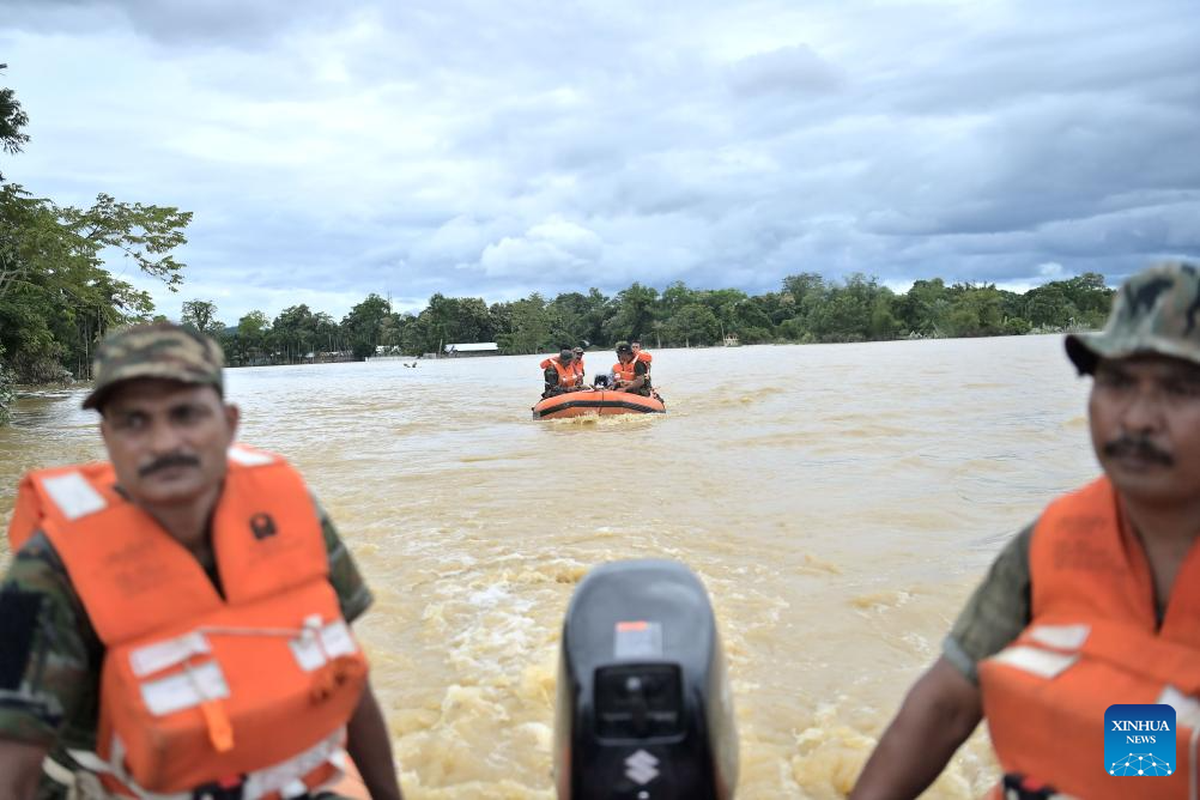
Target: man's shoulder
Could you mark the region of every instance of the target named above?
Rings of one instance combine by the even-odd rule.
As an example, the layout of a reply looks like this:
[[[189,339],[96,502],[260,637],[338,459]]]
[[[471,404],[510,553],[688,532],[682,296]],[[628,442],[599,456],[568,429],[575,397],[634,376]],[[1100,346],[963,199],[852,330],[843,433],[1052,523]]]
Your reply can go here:
[[[976,588],[961,611],[943,645],[943,654],[971,680],[977,681],[976,665],[981,660],[997,653],[1014,640],[1031,620],[1031,579],[1029,562],[1030,542],[1036,526],[1035,521],[1009,539],[997,555],[984,579]]]
[[[13,585],[28,589],[35,589],[59,592],[66,591],[73,595],[70,578],[61,558],[50,539],[42,529],[35,531],[14,555],[8,571],[4,578],[4,586]]]
[[[64,724],[73,731],[78,713],[87,718],[78,730],[91,731],[90,714],[94,714],[94,702],[86,699],[95,695],[101,647],[67,573],[49,538],[39,530],[17,552],[0,586],[0,641],[5,651],[0,660],[0,689],[5,699],[0,705],[0,738],[47,745],[62,734]]]
[[[343,617],[348,621],[352,622],[363,613],[373,602],[374,598],[348,549],[345,545],[330,516],[315,495],[310,495],[320,522],[328,560],[329,579],[337,594]]]
[[[16,553],[0,586],[6,606],[13,605],[7,610],[26,611],[32,614],[45,607],[69,609],[74,613],[66,615],[54,614],[46,618],[51,625],[70,625],[77,628],[81,624],[88,624],[81,601],[69,573],[49,537],[43,531],[37,530]]]

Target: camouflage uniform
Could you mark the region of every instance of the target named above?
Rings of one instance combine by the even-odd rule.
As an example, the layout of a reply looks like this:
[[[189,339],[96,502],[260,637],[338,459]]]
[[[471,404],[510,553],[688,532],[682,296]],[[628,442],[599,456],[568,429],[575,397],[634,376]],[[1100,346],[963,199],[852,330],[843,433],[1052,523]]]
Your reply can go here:
[[[39,532],[17,552],[0,588],[0,680],[0,737],[40,745],[54,744],[50,756],[61,765],[73,764],[65,749],[95,750],[95,733],[99,708],[99,678],[105,650],[98,638],[57,553],[44,535]],[[370,607],[373,597],[328,516],[317,506],[329,561],[330,578],[345,620],[352,622]],[[65,787],[44,777],[36,797],[40,800],[67,798]]]
[[[1145,270],[1125,283],[1114,299],[1114,305],[1104,331],[1094,334],[1073,334],[1065,338],[1066,352],[1081,374],[1092,374],[1100,359],[1119,359],[1142,354],[1168,356],[1200,365],[1200,268],[1190,264],[1168,263]],[[998,556],[984,580],[971,596],[943,643],[943,655],[973,682],[978,682],[976,663],[1004,649],[1030,623],[1031,589],[1029,558],[1030,540],[1035,526],[1031,524],[1010,541]],[[1158,598],[1157,612],[1161,623],[1168,598]]]
[[[57,763],[73,769],[67,748],[94,751],[99,709],[100,673],[105,651],[59,556],[45,534],[38,532],[17,551],[0,588],[0,738],[51,747],[50,756]],[[84,408],[100,408],[115,383],[135,377],[158,377],[223,390],[221,350],[213,341],[193,331],[168,324],[157,324],[124,330],[106,340],[97,351],[95,390],[84,400]],[[343,618],[352,623],[374,600],[330,519],[314,498],[315,513],[319,516],[329,564],[329,579],[337,596]],[[62,800],[68,797],[68,788],[44,774],[35,797],[39,800]],[[220,591],[219,575],[214,567],[205,571]]]

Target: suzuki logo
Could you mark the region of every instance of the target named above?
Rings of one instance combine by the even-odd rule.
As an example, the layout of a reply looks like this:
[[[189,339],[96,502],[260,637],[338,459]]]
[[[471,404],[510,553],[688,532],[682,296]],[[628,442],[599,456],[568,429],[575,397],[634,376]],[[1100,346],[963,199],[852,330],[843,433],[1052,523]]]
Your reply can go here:
[[[660,760],[644,750],[639,749],[625,760],[626,769],[625,776],[639,785],[644,785],[655,779],[660,774],[656,767]]]

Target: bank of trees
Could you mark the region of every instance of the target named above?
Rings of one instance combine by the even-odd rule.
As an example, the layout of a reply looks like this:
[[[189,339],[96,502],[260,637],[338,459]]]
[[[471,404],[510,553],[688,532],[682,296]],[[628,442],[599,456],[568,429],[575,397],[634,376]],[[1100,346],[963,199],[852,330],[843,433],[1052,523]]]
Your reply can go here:
[[[742,344],[770,342],[852,342],[917,337],[971,337],[1101,327],[1113,299],[1100,274],[1090,273],[1044,285],[1021,294],[984,284],[947,284],[940,278],[919,280],[905,293],[896,294],[872,277],[856,274],[837,281],[809,272],[786,276],[779,291],[753,296],[737,289],[693,289],[677,281],[661,291],[636,283],[610,297],[595,289],[560,294],[550,300],[537,292],[524,299],[488,305],[482,298],[454,298],[435,293],[421,313],[396,312],[388,299],[371,293],[339,322],[304,305],[287,308],[272,320],[262,311],[252,311],[230,326],[213,322],[216,310],[211,302],[199,301],[203,314],[186,302],[184,320],[220,336],[231,364],[263,364],[363,358],[381,351],[411,356],[443,352],[447,343],[496,341],[505,354],[545,352],[576,345],[609,347],[619,340],[640,340],[650,346],[714,346],[733,336]]]

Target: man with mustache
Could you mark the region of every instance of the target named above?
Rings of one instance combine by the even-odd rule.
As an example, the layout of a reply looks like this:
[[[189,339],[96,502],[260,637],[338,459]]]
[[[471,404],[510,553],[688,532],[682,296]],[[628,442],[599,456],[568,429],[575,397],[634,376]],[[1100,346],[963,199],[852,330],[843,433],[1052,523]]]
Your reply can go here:
[[[1200,506],[1200,273],[1196,265],[1173,263],[1153,267],[1131,278],[1120,290],[1103,333],[1066,337],[1066,352],[1081,374],[1094,377],[1088,407],[1092,444],[1105,475],[1051,504],[1037,521],[1007,544],[945,638],[942,657],[916,682],[867,763],[850,797],[854,800],[914,798],[930,784],[982,718],[986,718],[1002,775],[991,796],[1007,798],[1184,798],[1197,770],[1194,734],[1200,727]],[[1177,756],[1169,775],[1140,779],[1111,775],[1104,759],[1105,710],[1112,704],[1166,704],[1175,707]]]
[[[347,750],[373,798],[401,799],[384,719],[370,686],[366,660],[348,627],[373,599],[333,526],[294,470],[280,456],[234,444],[240,410],[223,399],[223,355],[215,341],[190,329],[158,322],[119,330],[100,344],[94,368],[95,384],[83,405],[101,413],[100,431],[111,462],[36,471],[23,479],[8,534],[14,558],[0,586],[0,799],[143,797],[232,799],[335,797],[323,791],[338,781]]]

